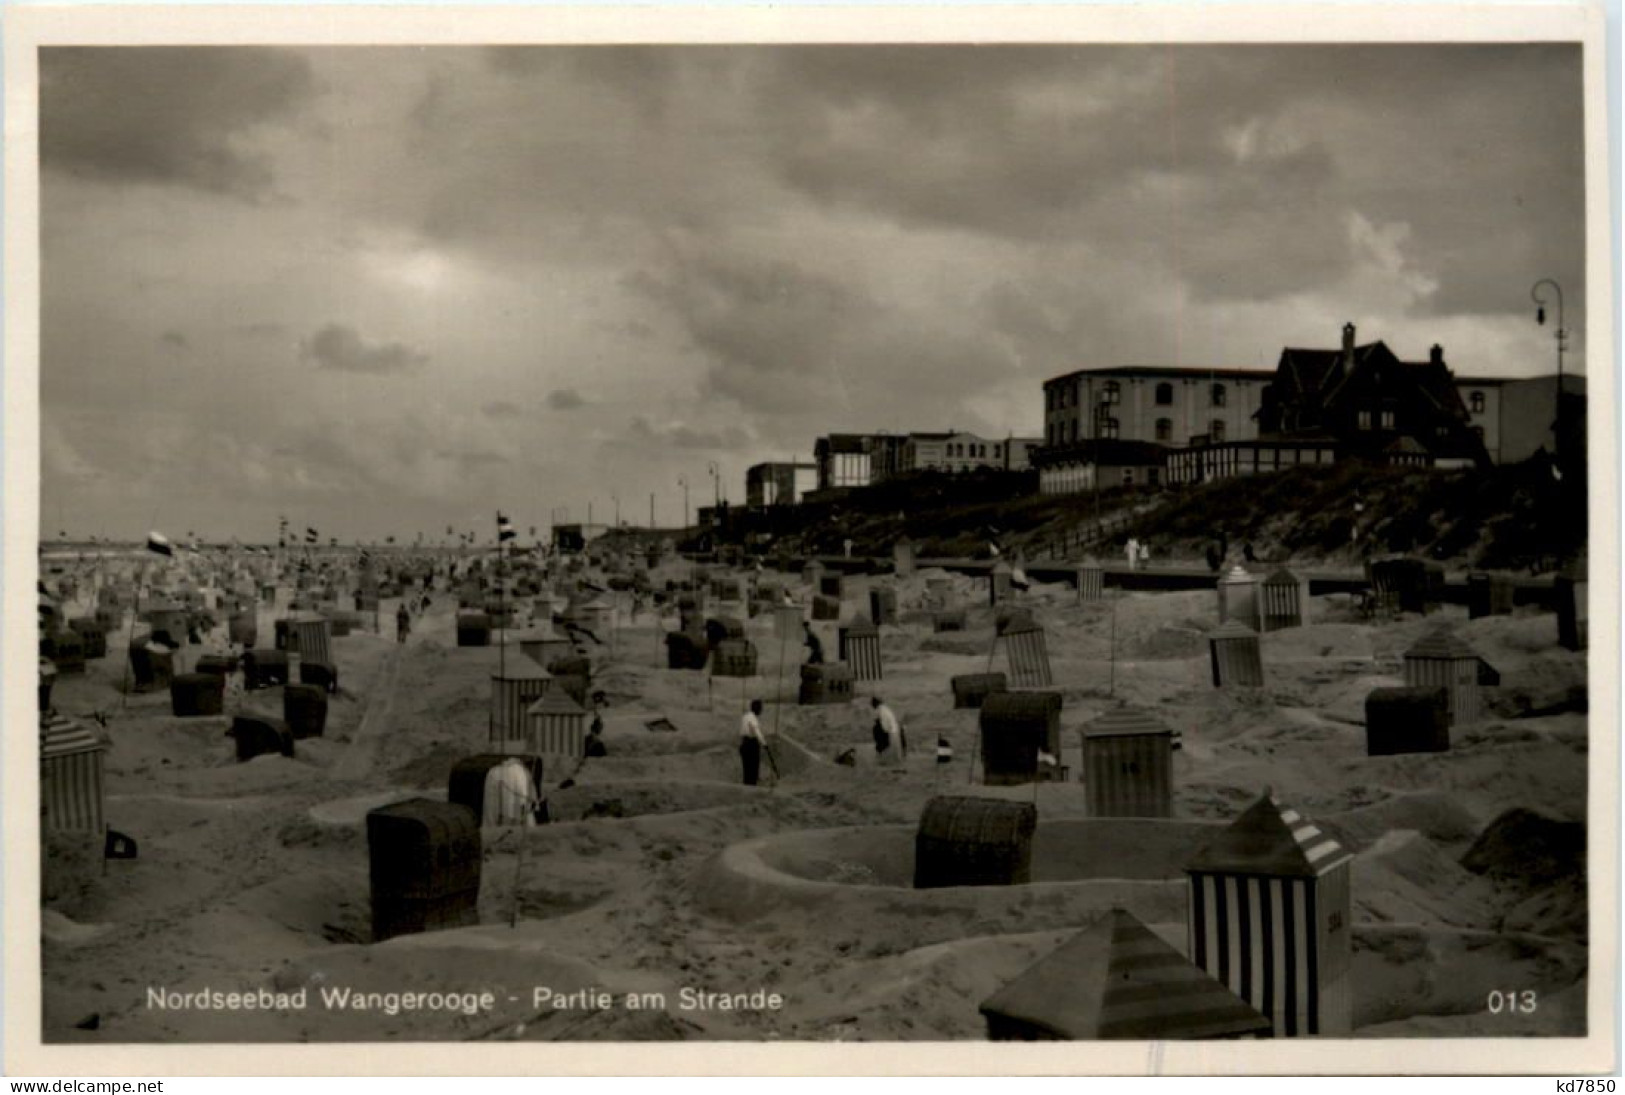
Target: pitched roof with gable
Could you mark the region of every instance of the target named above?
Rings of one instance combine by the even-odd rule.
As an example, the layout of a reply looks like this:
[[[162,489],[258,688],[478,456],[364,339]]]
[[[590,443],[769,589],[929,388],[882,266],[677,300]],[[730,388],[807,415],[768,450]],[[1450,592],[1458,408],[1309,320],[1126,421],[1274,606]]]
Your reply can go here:
[[[1188,872],[1236,874],[1297,878],[1317,877],[1352,859],[1352,855],[1339,843],[1293,809],[1282,805],[1268,791],[1216,839],[1200,851],[1185,867]]]
[[[1429,630],[1414,645],[1404,652],[1404,658],[1454,659],[1479,657],[1474,649],[1447,627],[1441,626]]]
[[[554,686],[528,709],[527,714],[536,715],[585,715],[585,709],[579,705],[561,688]]]
[[[1173,734],[1171,728],[1156,719],[1143,709],[1122,702],[1082,727],[1084,738],[1095,738],[1160,734]]]
[[[40,749],[41,759],[104,750],[106,746],[97,735],[76,720],[52,712],[42,717],[40,728]]]
[[[980,1005],[981,1013],[1029,1025],[1061,1038],[1079,1040],[1182,1040],[1229,1037],[1269,1031],[1269,1021],[1125,910],[1115,909],[1044,957]]]
[[[552,678],[552,674],[529,658],[522,655],[508,659],[491,676],[491,680],[544,680]]]

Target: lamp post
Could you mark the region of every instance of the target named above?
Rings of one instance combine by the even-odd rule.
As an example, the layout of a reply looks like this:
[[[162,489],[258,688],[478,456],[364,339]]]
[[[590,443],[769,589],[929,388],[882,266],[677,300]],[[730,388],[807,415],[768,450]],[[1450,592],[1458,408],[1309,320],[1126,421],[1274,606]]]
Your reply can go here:
[[[683,491],[684,506],[683,515],[683,526],[685,530],[689,527],[689,487],[685,476],[679,476],[678,483],[681,487]]]
[[[617,494],[612,493],[612,502],[614,509],[614,528],[620,528],[619,507],[619,500]]]
[[[714,490],[714,509],[720,508],[720,477],[715,462],[708,462],[708,472],[713,480]]]
[[[1555,331],[1557,371],[1556,381],[1554,435],[1554,465],[1557,470],[1557,476],[1560,482],[1566,468],[1563,457],[1564,439],[1563,387],[1563,358],[1567,343],[1567,332],[1564,321],[1563,293],[1560,286],[1554,279],[1544,278],[1536,282],[1531,289],[1531,298],[1537,305],[1537,323],[1544,326],[1546,315],[1546,299],[1542,290],[1549,287],[1556,298],[1557,312],[1557,326]]]

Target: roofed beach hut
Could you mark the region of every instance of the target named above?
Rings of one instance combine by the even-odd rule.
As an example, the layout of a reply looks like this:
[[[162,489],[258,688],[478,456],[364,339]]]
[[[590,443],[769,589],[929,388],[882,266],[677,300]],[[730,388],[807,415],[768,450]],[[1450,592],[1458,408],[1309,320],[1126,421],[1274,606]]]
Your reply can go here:
[[[492,744],[522,740],[527,736],[527,712],[548,690],[553,678],[551,673],[524,657],[510,659],[490,676],[492,713],[489,735]]]
[[[550,620],[544,616],[542,621],[514,636],[523,656],[539,666],[544,667],[554,659],[567,656],[573,651],[573,644],[553,628]]]
[[[40,726],[40,794],[41,826],[44,831],[101,833],[104,827],[105,793],[103,767],[106,746],[91,730],[77,721],[55,713],[42,715]]]
[[[1267,792],[1186,865],[1190,886],[1188,923],[1191,960],[1269,1019],[1276,1038],[1348,1034],[1352,1024],[1350,853],[1336,840]]]
[[[585,757],[586,733],[586,710],[560,688],[552,687],[528,709],[527,716],[527,739],[530,753],[542,756],[549,767],[579,761]]]
[[[1121,1040],[1161,1041],[1235,1038],[1268,1035],[1270,1022],[1254,1007],[1191,962],[1129,912],[1116,907],[1030,967],[980,1005],[990,1041]]]
[[[874,624],[864,620],[857,620],[840,628],[838,636],[839,659],[852,667],[854,678],[859,681],[877,681],[883,679],[879,630]]]
[[[1260,584],[1259,589],[1262,605],[1260,614],[1263,631],[1267,632],[1289,628],[1307,626],[1310,622],[1310,596],[1308,579],[1300,577],[1286,567],[1282,567],[1269,574]]]
[[[1088,556],[1077,566],[1075,579],[1076,597],[1078,603],[1087,603],[1103,599],[1105,595],[1104,580],[1104,571],[1098,559]]]
[[[1221,623],[1233,620],[1255,630],[1260,630],[1259,584],[1256,577],[1237,564],[1219,579],[1217,586],[1219,619]]]
[[[1010,679],[1011,686],[1046,688],[1051,686],[1053,682],[1044,629],[1033,622],[1021,622],[1010,626],[1002,635],[1009,662]]]
[[[1212,681],[1215,688],[1241,687],[1258,688],[1265,684],[1259,634],[1233,619],[1225,622],[1208,634]]]
[[[1588,575],[1584,565],[1576,565],[1561,572],[1554,578],[1554,592],[1556,600],[1559,642],[1564,648],[1575,651],[1588,649]]]
[[[1121,703],[1084,726],[1081,731],[1087,808],[1089,817],[1172,817],[1173,731],[1142,709]]]
[[[1481,678],[1482,659],[1470,646],[1447,627],[1434,627],[1404,653],[1404,676],[1406,685],[1414,687],[1429,686],[1443,687],[1448,693],[1451,725],[1462,726],[1477,722],[1482,715]]]

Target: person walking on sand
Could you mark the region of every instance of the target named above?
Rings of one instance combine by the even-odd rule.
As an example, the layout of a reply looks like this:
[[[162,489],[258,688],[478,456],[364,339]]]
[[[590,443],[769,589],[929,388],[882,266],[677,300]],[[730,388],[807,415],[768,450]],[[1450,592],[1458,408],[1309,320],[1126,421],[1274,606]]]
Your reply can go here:
[[[824,665],[824,654],[822,642],[811,627],[810,622],[803,620],[804,632],[804,644],[808,649],[808,656],[806,664],[813,665]]]
[[[411,618],[409,610],[404,601],[398,608],[396,616],[397,630],[397,642],[404,644],[407,640],[410,629]]]
[[[743,772],[743,784],[754,787],[758,782],[762,749],[765,744],[759,717],[764,707],[761,699],[753,699],[741,720],[739,748]]]
[[[876,716],[873,731],[874,740],[877,757],[883,765],[901,766],[906,758],[906,749],[900,724],[895,713],[877,696],[872,698],[871,703]]]

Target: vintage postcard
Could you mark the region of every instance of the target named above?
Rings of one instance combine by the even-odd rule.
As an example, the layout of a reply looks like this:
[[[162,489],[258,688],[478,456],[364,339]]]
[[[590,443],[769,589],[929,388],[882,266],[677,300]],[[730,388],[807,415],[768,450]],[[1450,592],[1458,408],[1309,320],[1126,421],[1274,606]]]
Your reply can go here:
[[[8,11],[6,43],[5,690],[6,1068],[14,1074],[427,1072],[1590,1073],[1616,1065],[1618,783],[1617,467],[1601,9],[1548,7],[643,9],[25,8]]]

